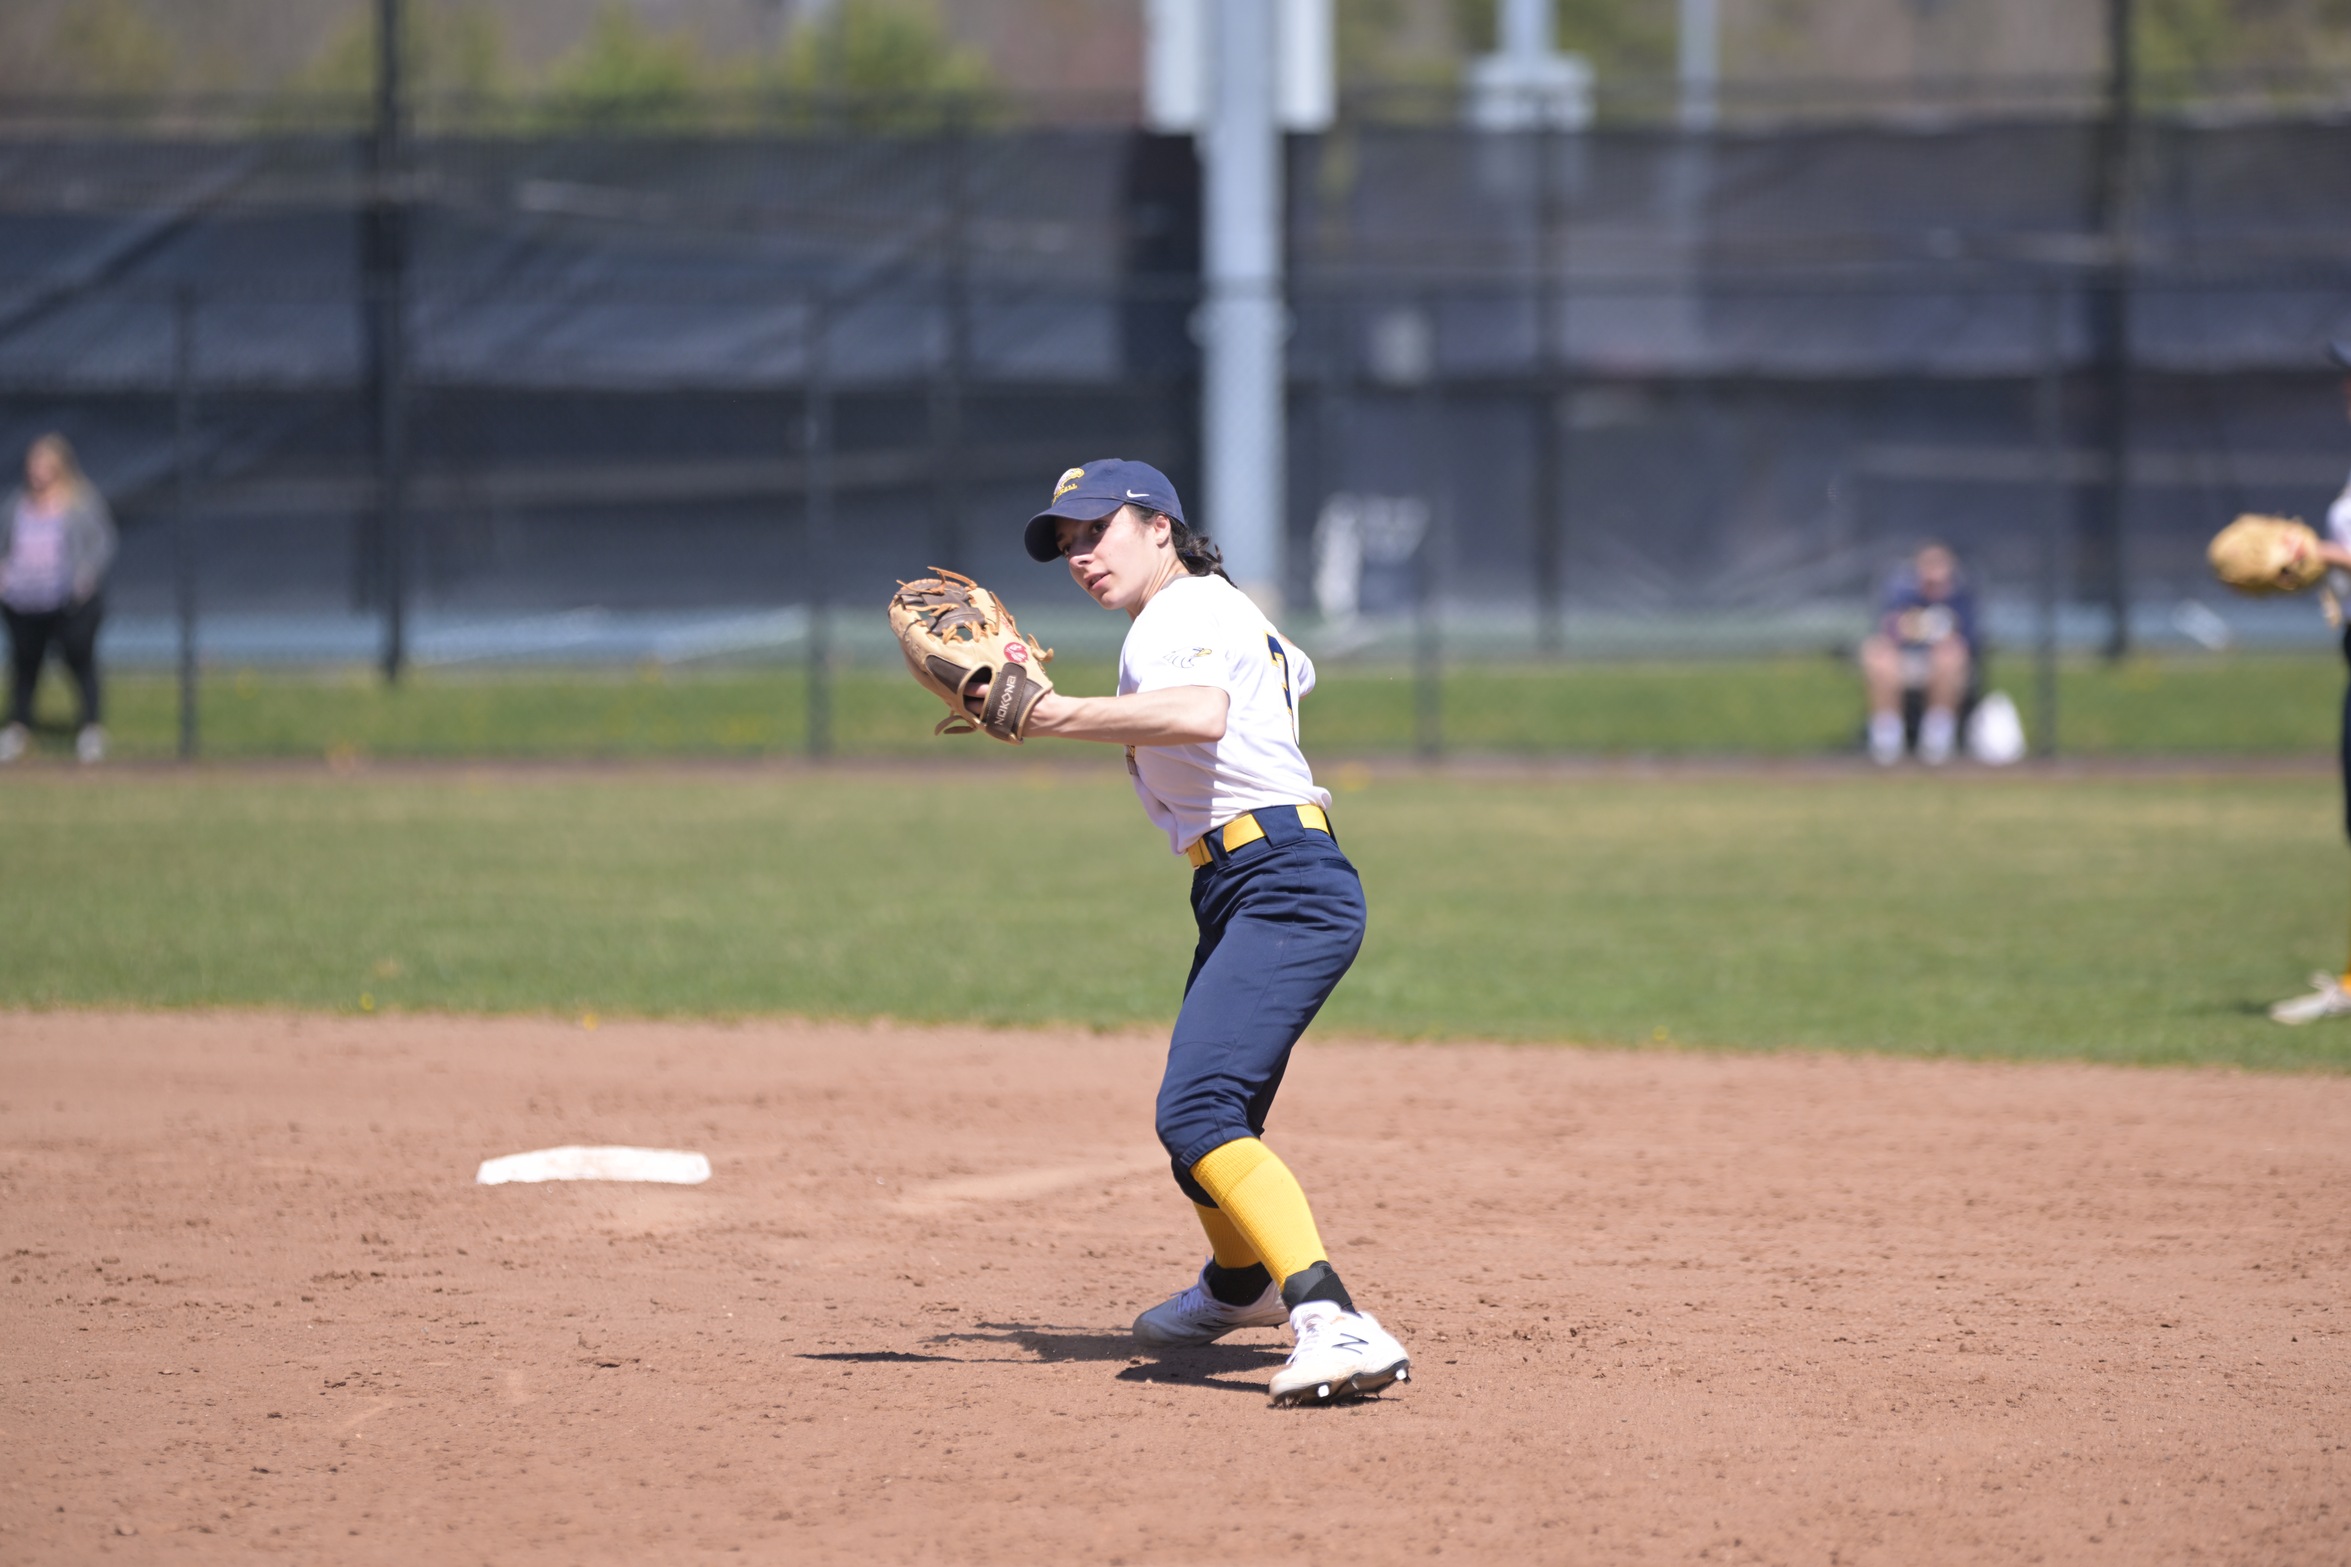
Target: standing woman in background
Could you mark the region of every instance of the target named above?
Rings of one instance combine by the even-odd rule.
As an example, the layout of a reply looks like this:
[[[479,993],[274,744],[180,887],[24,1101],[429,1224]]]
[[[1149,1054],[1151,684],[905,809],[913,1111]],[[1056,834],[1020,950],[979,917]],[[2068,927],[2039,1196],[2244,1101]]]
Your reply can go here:
[[[106,504],[81,471],[69,442],[52,432],[33,441],[25,459],[25,483],[0,506],[0,615],[5,617],[9,640],[10,686],[6,725],[0,729],[0,762],[14,762],[27,750],[36,684],[49,649],[54,644],[76,685],[80,708],[75,754],[84,764],[101,760],[106,752],[95,647],[103,611],[100,587],[117,548],[117,531]]]

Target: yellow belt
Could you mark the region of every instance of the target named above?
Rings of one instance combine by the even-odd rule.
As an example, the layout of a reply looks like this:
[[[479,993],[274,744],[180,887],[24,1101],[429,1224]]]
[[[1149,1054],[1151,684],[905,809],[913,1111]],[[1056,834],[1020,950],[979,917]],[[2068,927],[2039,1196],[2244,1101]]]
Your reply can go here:
[[[1227,822],[1220,830],[1223,849],[1229,854],[1250,843],[1265,838],[1267,834],[1251,813],[1245,813]],[[1309,803],[1295,806],[1302,826],[1333,836],[1326,812],[1320,807]],[[1185,854],[1193,867],[1205,867],[1214,859],[1207,835],[1187,847]]]

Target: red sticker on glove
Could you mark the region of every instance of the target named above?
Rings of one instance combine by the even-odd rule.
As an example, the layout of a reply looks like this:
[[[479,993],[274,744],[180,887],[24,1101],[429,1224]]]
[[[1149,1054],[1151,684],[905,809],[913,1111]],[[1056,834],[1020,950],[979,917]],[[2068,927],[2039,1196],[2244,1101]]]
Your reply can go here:
[[[1026,662],[1029,656],[1028,651],[1024,644],[1017,642],[1012,642],[1005,645],[1004,656],[1008,661],[1017,664]]]

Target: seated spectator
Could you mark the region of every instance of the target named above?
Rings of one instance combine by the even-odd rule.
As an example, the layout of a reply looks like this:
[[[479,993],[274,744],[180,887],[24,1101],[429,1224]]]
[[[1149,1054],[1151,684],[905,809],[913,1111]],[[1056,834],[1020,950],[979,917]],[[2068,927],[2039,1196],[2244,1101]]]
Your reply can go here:
[[[1974,599],[1949,548],[1931,541],[1888,580],[1875,630],[1861,643],[1860,656],[1869,702],[1868,745],[1872,760],[1890,766],[1901,759],[1910,736],[1906,705],[1916,705],[1916,751],[1921,762],[1938,767],[1949,760],[1957,743],[1964,706],[1975,687],[1981,661]]]

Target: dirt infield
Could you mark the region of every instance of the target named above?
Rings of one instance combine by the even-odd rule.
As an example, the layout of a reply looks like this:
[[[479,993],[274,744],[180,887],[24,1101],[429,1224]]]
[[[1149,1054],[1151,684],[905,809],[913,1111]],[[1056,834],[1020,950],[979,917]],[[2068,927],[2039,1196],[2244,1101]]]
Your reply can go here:
[[[1135,1352],[1124,1324],[1191,1273],[1201,1246],[1148,1133],[1158,1044],[1137,1036],[425,1019],[60,1014],[0,1016],[0,1561],[247,1559],[267,1552],[306,1561],[1277,1562],[2345,1562],[2351,1546],[2351,1081],[2196,1072],[1323,1043],[1302,1050],[1270,1138],[1302,1173],[1346,1278],[1416,1353],[1410,1388],[1348,1410],[1268,1410],[1274,1333],[1162,1357]],[[703,1149],[717,1173],[700,1188],[470,1185],[480,1158],[557,1143],[613,1141]]]

